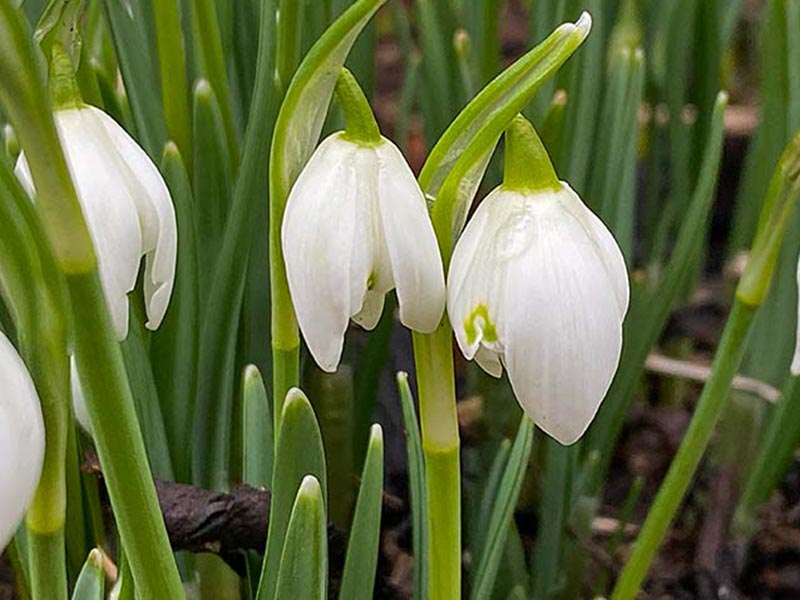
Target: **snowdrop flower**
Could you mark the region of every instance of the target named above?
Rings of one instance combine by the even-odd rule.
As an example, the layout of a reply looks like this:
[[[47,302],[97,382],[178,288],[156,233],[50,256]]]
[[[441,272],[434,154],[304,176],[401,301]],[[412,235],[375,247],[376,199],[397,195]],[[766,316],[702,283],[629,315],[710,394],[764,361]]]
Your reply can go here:
[[[322,370],[334,372],[340,360],[344,334],[351,319],[366,329],[374,329],[382,313],[385,294],[396,287],[401,323],[416,331],[429,332],[435,330],[444,313],[445,297],[443,268],[437,242],[422,191],[398,148],[380,135],[368,107],[359,115],[354,115],[344,106],[349,130],[331,135],[320,144],[300,174],[289,195],[282,225],[281,239],[289,288],[300,328],[312,355]],[[369,115],[358,134],[351,133],[352,120]],[[347,73],[339,85],[358,85]]]
[[[499,378],[505,366],[518,402],[537,425],[564,445],[579,440],[595,415],[618,366],[622,341],[622,323],[629,303],[629,286],[623,255],[609,231],[566,183],[558,181],[542,145],[529,123],[518,119],[506,135],[506,174],[504,184],[492,191],[481,203],[455,247],[448,278],[448,312],[459,345],[467,359],[475,359],[485,371]]]
[[[0,553],[14,534],[36,490],[43,465],[45,445],[45,434],[39,399],[33,383],[23,362],[12,345],[4,335],[0,333],[0,417]]]
[[[175,214],[170,194],[156,166],[124,129],[100,109],[87,105],[55,111],[55,121],[97,255],[101,281],[117,338],[123,341],[128,331],[128,293],[134,289],[141,259],[147,257],[143,283],[149,329],[157,329],[165,314],[170,298],[174,280],[177,246],[177,231]],[[17,159],[16,174],[30,195],[34,196],[34,185],[24,153]]]

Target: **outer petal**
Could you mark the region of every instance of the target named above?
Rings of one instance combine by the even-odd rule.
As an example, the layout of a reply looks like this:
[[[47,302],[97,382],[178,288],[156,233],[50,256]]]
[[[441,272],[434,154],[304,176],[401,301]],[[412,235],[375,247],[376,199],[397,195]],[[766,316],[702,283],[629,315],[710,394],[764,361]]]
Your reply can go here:
[[[564,188],[556,197],[562,205],[584,228],[595,245],[598,254],[602,261],[609,278],[614,288],[619,308],[619,319],[623,319],[628,309],[630,293],[628,273],[623,254],[611,233],[605,225],[583,202],[580,198],[569,186],[566,182],[562,182]]]
[[[446,301],[443,267],[438,245],[423,194],[412,172],[398,148],[385,138],[376,150],[379,162],[378,179],[378,193],[380,209],[393,276],[399,302],[400,320],[411,329],[427,333],[434,331],[442,318]]]
[[[175,211],[169,191],[158,169],[148,156],[123,128],[104,112],[93,107],[88,108],[102,125],[111,143],[118,153],[124,168],[120,169],[132,192],[143,234],[143,252],[146,256],[146,263],[144,287],[148,320],[146,326],[153,331],[158,328],[166,312],[171,295],[175,274],[177,251],[177,229]]]
[[[500,234],[525,201],[525,197],[517,193],[497,188],[482,201],[456,244],[448,273],[448,313],[458,344],[467,359],[477,358],[479,363],[488,373],[497,376],[502,372],[502,366],[479,349],[482,345],[496,354],[503,353],[503,341],[498,335],[503,329],[507,274],[511,238]]]
[[[517,299],[506,304],[505,330],[501,333],[506,343],[505,364],[515,393],[522,406],[541,428],[563,444],[573,444],[584,432],[592,420],[610,385],[619,361],[622,339],[617,285],[609,277],[605,263],[583,225],[557,203],[535,196],[527,208],[531,218],[525,233],[531,242],[526,251],[510,264],[508,297]]]
[[[73,410],[76,419],[81,426],[87,433],[92,434],[92,430],[84,393],[77,368],[77,364],[73,355],[70,359],[70,378]]]
[[[77,190],[78,196],[96,251],[101,280],[117,338],[121,340],[127,336],[128,320],[128,305],[127,294],[134,288],[142,252],[142,238],[136,206],[128,186],[120,177],[120,162],[101,124],[89,109],[73,109],[55,113],[59,133]],[[34,189],[26,159],[23,153],[17,162],[16,173],[30,193]]]
[[[363,291],[354,309],[349,285],[356,227],[357,184],[354,157],[357,147],[334,134],[321,143],[299,176],[289,195],[282,225],[281,238],[288,282],[299,325],[311,353],[320,368],[329,372],[335,371],[340,360],[344,335],[351,315],[359,309],[363,299]]]
[[[0,553],[10,540],[23,517],[36,489],[41,472],[45,447],[43,422],[38,396],[24,364],[14,348],[2,333],[0,333],[0,416]]]

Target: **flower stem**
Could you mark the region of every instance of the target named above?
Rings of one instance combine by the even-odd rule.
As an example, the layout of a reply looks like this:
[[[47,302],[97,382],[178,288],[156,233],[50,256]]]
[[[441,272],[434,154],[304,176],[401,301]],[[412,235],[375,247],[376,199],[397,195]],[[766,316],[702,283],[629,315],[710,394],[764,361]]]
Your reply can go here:
[[[93,271],[87,274],[71,275],[67,278],[75,321],[81,325],[75,328],[75,352],[95,441],[122,543],[141,597],[171,599],[184,598],[184,593],[169,543],[148,466],[144,443],[139,427],[119,346],[116,342],[97,273]]]
[[[29,530],[30,577],[31,581],[31,597],[51,600],[67,600],[67,588],[64,531],[63,527],[55,532],[42,533]]]
[[[745,342],[757,307],[746,303],[737,297],[727,322],[712,368],[712,373],[704,388],[688,430],[646,519],[630,557],[624,568],[611,596],[612,600],[632,600],[637,594],[652,561],[690,485],[717,423],[725,408],[733,379],[740,365],[745,349]]]
[[[446,317],[434,333],[426,335],[414,333],[414,351],[420,407],[420,415],[426,471],[426,496],[428,525],[428,597],[436,600],[458,599],[461,594],[461,513],[459,435],[456,406],[452,346],[452,330]]]

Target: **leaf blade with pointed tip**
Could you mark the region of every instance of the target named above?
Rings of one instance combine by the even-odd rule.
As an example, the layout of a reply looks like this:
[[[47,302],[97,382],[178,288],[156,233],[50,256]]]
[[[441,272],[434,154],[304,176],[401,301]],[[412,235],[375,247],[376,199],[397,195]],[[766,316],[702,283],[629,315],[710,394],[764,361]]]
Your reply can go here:
[[[286,538],[292,508],[298,488],[306,475],[313,475],[320,483],[324,500],[326,495],[327,479],[324,449],[320,429],[312,407],[307,397],[299,389],[292,389],[284,402],[282,420],[277,442],[272,483],[272,499],[267,542],[257,600],[273,600],[279,576],[279,560]]]
[[[101,600],[104,598],[105,586],[105,572],[103,568],[103,557],[101,551],[93,548],[90,552],[77,580],[72,596],[72,600]]]
[[[327,596],[327,577],[328,567],[327,544],[327,529],[324,497],[320,484],[313,475],[307,475],[300,486],[292,509],[280,562],[275,598],[296,598],[306,600],[324,600]]]
[[[532,421],[526,417],[523,417],[496,495],[487,528],[487,537],[481,552],[481,556],[471,597],[476,599],[489,597],[494,586],[500,564],[505,548],[514,511],[528,464],[532,446],[534,429]]]
[[[340,600],[366,600],[373,598],[378,555],[380,533],[383,485],[383,432],[378,424],[372,426],[367,455],[362,475],[361,485],[353,521],[339,596]]]

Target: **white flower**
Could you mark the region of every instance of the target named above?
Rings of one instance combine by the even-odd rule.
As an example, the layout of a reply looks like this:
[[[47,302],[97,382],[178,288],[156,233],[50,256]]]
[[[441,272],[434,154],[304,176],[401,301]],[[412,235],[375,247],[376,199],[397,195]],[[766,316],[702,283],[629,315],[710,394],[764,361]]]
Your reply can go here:
[[[336,371],[341,355],[344,335],[350,319],[367,329],[374,328],[382,313],[385,293],[396,287],[401,322],[415,331],[428,332],[435,330],[443,315],[445,302],[444,277],[440,254],[423,193],[399,150],[384,138],[372,146],[350,141],[341,133],[335,133],[322,142],[301,173],[289,196],[282,226],[282,244],[289,287],[300,327],[311,353],[320,367],[329,372]]]
[[[57,111],[54,116],[60,137],[98,258],[100,277],[117,338],[122,341],[128,334],[128,293],[134,289],[141,258],[146,257],[144,288],[149,330],[158,328],[167,309],[173,285],[177,247],[177,231],[174,209],[169,192],[157,168],[145,153],[120,125],[102,111],[90,106]],[[25,156],[20,155],[16,168],[17,175],[30,194],[34,195],[33,182]]]
[[[22,360],[6,337],[0,332],[0,553],[11,539],[24,515],[37,487],[43,463],[45,446],[45,434],[39,399],[33,383]]]
[[[499,378],[504,366],[520,405],[539,427],[563,444],[572,444],[586,431],[608,389],[618,365],[622,340],[621,326],[629,303],[629,286],[624,259],[610,232],[563,181],[559,190],[535,192],[511,191],[500,186],[486,197],[467,226],[455,249],[448,277],[448,312],[459,345],[468,360],[474,358],[485,371]]]

